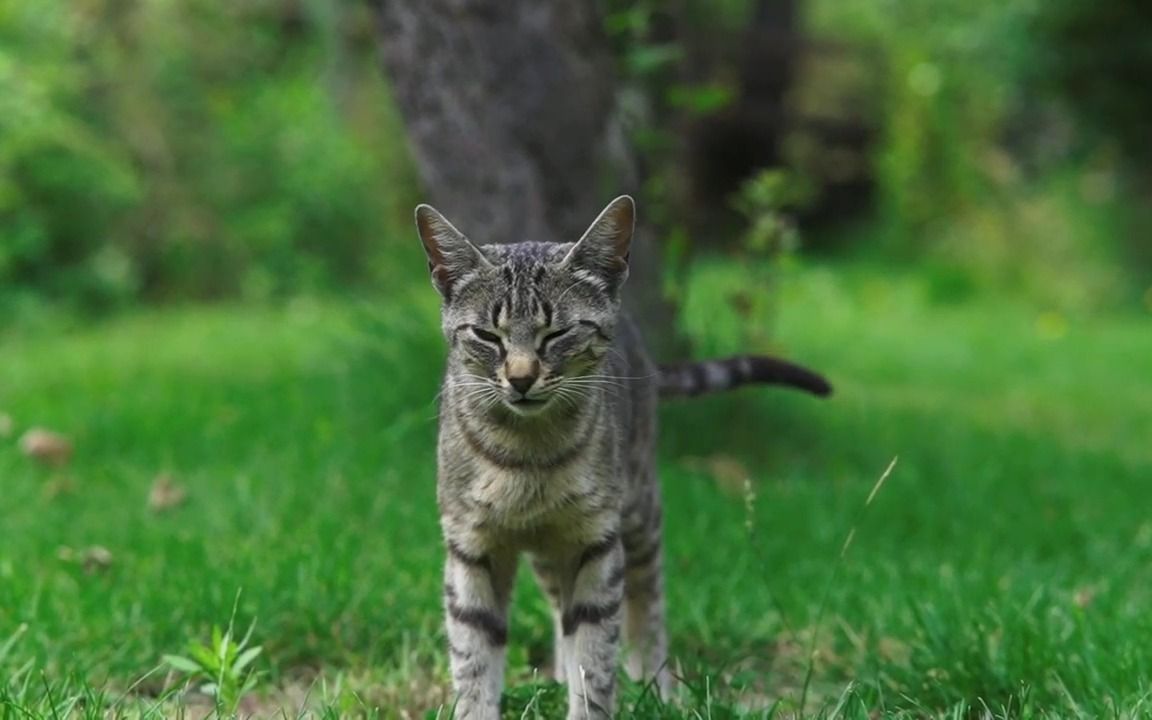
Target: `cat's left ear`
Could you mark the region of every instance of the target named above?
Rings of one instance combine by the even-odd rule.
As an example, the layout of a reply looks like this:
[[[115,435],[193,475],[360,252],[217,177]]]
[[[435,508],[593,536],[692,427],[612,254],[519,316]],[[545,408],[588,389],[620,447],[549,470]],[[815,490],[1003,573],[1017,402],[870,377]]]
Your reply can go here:
[[[635,203],[629,195],[622,195],[610,202],[594,221],[564,259],[561,265],[581,267],[595,272],[606,279],[614,290],[619,288],[628,275],[628,262],[635,221]]]
[[[480,250],[471,241],[441,214],[429,205],[421,204],[416,208],[415,218],[419,234],[428,259],[428,266],[434,285],[447,303],[452,297],[453,289],[457,282],[471,271],[492,265]]]

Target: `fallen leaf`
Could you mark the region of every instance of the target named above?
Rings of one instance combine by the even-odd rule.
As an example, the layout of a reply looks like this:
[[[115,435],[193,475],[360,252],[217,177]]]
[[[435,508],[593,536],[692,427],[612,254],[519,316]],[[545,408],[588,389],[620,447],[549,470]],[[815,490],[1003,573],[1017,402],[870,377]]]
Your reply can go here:
[[[187,493],[184,487],[176,483],[173,477],[167,473],[162,473],[156,477],[150,490],[148,500],[149,508],[155,512],[162,512],[182,505],[187,500]]]
[[[1091,605],[1095,599],[1096,595],[1095,587],[1085,586],[1075,590],[1073,597],[1073,602],[1079,609],[1084,609]]]
[[[59,467],[68,463],[72,455],[73,447],[70,441],[62,435],[43,428],[33,428],[25,432],[20,441],[20,448],[26,456],[50,466]]]
[[[721,490],[731,495],[743,495],[746,490],[746,482],[751,475],[746,467],[736,458],[725,455],[714,455],[704,458],[690,458],[686,460],[686,466],[694,470],[704,472],[710,475]]]
[[[63,474],[55,474],[44,486],[43,492],[46,499],[53,500],[58,497],[72,493],[75,489],[75,484],[70,476]]]
[[[98,571],[103,571],[110,567],[113,561],[112,553],[105,547],[98,545],[93,545],[78,551],[70,547],[62,546],[57,551],[57,557],[65,562],[81,565],[86,573],[93,574]]]
[[[704,468],[724,493],[739,495],[744,493],[744,486],[751,474],[743,463],[728,455],[713,455],[704,459]]]

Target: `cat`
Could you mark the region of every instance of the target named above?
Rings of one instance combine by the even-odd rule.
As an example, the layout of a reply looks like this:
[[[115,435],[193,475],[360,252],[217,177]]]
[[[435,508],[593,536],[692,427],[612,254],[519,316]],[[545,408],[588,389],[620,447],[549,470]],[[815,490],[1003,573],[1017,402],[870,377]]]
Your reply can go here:
[[[449,346],[439,412],[437,496],[445,548],[444,604],[456,718],[483,720],[499,718],[507,636],[507,610],[519,556],[526,553],[552,607],[555,629],[555,678],[567,684],[569,720],[612,717],[619,648],[626,652],[625,667],[632,678],[648,681],[666,698],[671,690],[663,588],[660,491],[655,463],[657,401],[660,396],[690,395],[752,383],[787,384],[823,397],[832,389],[820,375],[783,360],[751,356],[659,368],[648,359],[638,331],[620,307],[634,225],[635,203],[626,195],[611,201],[576,243],[529,242],[476,246],[430,205],[420,205],[414,214],[433,282],[442,299],[442,330]]]

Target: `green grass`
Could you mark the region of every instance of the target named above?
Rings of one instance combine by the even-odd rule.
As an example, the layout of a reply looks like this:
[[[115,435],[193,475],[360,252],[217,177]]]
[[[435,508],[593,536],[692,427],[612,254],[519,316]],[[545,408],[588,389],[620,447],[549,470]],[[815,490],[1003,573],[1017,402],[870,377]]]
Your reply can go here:
[[[1138,717],[1152,711],[1152,384],[1152,337],[1146,316],[1079,321],[1039,315],[1020,305],[982,300],[939,307],[915,280],[807,270],[786,278],[775,335],[783,350],[828,372],[839,392],[829,403],[769,389],[674,403],[665,407],[662,455],[673,650],[686,687],[676,708],[659,708],[643,687],[624,687],[623,717],[868,717],[873,716]],[[270,715],[432,717],[448,698],[439,606],[440,557],[434,496],[434,405],[440,352],[432,293],[421,282],[406,297],[359,304],[297,303],[282,309],[214,308],[145,313],[69,334],[7,336],[0,341],[0,411],[12,415],[17,434],[0,442],[0,717],[191,716],[211,708],[162,666],[161,658],[210,641],[213,627],[233,625],[263,649],[253,666],[265,674],[240,709]],[[524,576],[513,617],[507,717],[555,717],[561,693],[532,674],[548,655],[550,625],[542,599]],[[73,462],[59,472],[37,466],[21,455],[14,437],[33,424],[65,432],[77,446]],[[148,492],[160,472],[187,488],[188,502],[160,513],[149,509]],[[74,558],[97,545],[112,553],[108,567],[86,567]],[[871,505],[864,500],[895,456],[899,461]]]

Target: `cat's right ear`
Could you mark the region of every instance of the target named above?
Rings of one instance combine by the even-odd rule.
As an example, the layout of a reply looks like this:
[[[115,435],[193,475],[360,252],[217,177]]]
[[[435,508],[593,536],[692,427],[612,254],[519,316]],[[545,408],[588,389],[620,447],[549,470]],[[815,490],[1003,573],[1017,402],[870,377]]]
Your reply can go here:
[[[430,205],[422,204],[415,209],[415,218],[419,234],[428,259],[428,266],[434,285],[445,301],[450,300],[456,283],[469,272],[491,264],[479,249],[441,214]]]

